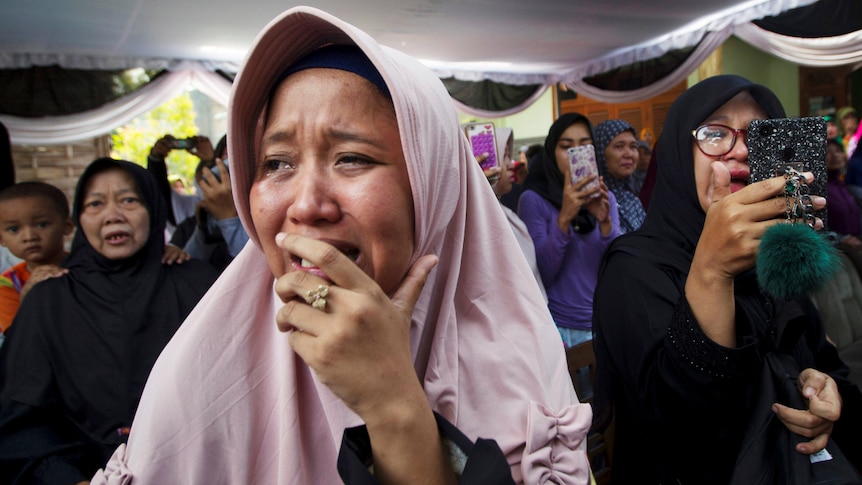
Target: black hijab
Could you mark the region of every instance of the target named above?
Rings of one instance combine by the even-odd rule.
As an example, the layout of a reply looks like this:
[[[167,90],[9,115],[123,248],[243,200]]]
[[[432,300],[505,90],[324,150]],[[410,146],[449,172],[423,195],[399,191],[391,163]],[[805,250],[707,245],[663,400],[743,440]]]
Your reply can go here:
[[[553,204],[557,209],[561,209],[564,181],[564,174],[560,172],[556,159],[556,147],[565,130],[577,123],[584,123],[588,128],[591,138],[594,138],[593,128],[588,118],[579,113],[568,113],[562,115],[553,123],[545,140],[543,151],[529,162],[529,172],[524,182],[524,190],[532,190]],[[577,232],[584,234],[591,232],[595,226],[595,218],[583,206],[572,223]]]
[[[15,182],[15,177],[14,162],[12,156],[11,146],[8,131],[4,125],[0,122],[0,190],[14,184]]]
[[[738,318],[737,339],[744,339],[740,348],[730,351],[732,360],[726,361],[727,355],[701,340],[699,346],[690,343],[698,334],[695,323],[678,324],[686,279],[705,220],[695,184],[692,130],[736,94],[747,90],[770,118],[785,115],[777,98],[767,89],[737,76],[722,75],[703,80],[682,94],[670,108],[658,145],[657,181],[647,216],[640,230],[618,237],[604,254],[594,299],[593,327],[597,362],[594,404],[596,424],[606,421],[612,402],[617,421],[615,458],[621,463],[621,481],[662,482],[727,483],[750,404],[746,377],[716,379],[709,369],[697,373],[680,363],[679,348],[669,342],[679,340],[688,352],[705,352],[712,357],[703,361],[717,362],[718,373],[738,369],[743,377],[749,369],[758,369],[753,336],[763,333],[776,307],[760,293],[753,268],[737,276],[733,289]],[[692,329],[680,340],[678,328]],[[648,441],[654,448],[642,448]],[[734,362],[732,366],[722,367],[725,362]]]
[[[168,208],[153,176],[140,166],[124,161],[100,159],[90,164],[78,182],[73,209],[77,231],[67,265],[70,274],[45,281],[34,287],[22,303],[0,353],[0,482],[7,483],[17,476],[29,477],[33,474],[51,477],[47,482],[89,480],[126,436],[122,430],[130,426],[150,369],[160,352],[218,275],[214,269],[195,259],[171,267],[160,262],[164,249],[164,229]],[[85,188],[93,177],[109,169],[121,169],[131,176],[150,217],[150,234],[143,248],[125,260],[111,260],[97,252],[88,242],[79,223]]]
[[[671,269],[686,276],[705,221],[705,213],[700,204],[695,183],[692,131],[721,106],[741,92],[748,91],[769,118],[780,118],[786,116],[778,98],[767,88],[736,75],[719,75],[702,81],[685,91],[674,103],[669,110],[657,148],[657,159],[662,162],[657,168],[657,178],[648,213],[639,232],[618,238],[611,246],[615,249],[636,247],[642,249],[645,256],[660,266]]]
[[[130,162],[101,157],[90,164],[79,179],[72,208],[74,221],[77,229],[72,242],[72,250],[65,264],[68,269],[81,268],[90,271],[106,272],[143,271],[158,269],[147,263],[155,259],[161,259],[164,249],[163,235],[169,209],[160,196],[159,188],[153,176],[142,167]],[[81,226],[80,220],[87,184],[94,176],[111,169],[121,169],[132,177],[143,203],[146,207],[150,217],[149,237],[144,247],[136,254],[126,260],[111,260],[97,252],[89,243]]]

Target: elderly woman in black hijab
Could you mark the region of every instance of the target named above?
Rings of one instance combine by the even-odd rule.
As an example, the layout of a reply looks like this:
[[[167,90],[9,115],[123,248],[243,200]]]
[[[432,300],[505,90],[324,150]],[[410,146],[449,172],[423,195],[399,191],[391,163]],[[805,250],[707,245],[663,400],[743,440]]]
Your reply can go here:
[[[156,357],[217,276],[216,270],[201,262],[192,260],[179,265],[162,265],[167,207],[152,176],[144,168],[128,162],[102,158],[91,163],[79,180],[73,207],[77,230],[66,266],[70,273],[36,285],[20,308],[0,355],[0,483],[74,483],[88,480],[107,460],[115,448],[125,441],[147,377]]]
[[[698,83],[678,98],[669,112],[658,147],[661,164],[649,212],[641,230],[618,238],[608,249],[602,265],[595,296],[594,322],[598,377],[596,407],[605,409],[613,399],[616,419],[614,479],[620,483],[727,483],[739,468],[736,463],[750,419],[757,412],[780,419],[777,427],[805,437],[789,452],[804,458],[824,448],[841,413],[841,394],[854,392],[834,348],[826,342],[818,314],[808,300],[782,301],[764,294],[759,287],[754,265],[761,237],[768,227],[781,223],[785,215],[785,200],[773,198],[783,192],[784,176],[748,185],[747,127],[752,120],[784,117],[782,106],[772,91],[736,76],[717,76]],[[757,403],[757,391],[770,384],[760,378],[765,365],[762,350],[768,348],[770,333],[792,317],[802,318],[805,330],[802,338],[794,342],[791,354],[799,369],[798,388],[809,409],[795,409],[776,403]],[[715,144],[699,143],[696,134],[707,125]],[[823,208],[826,199],[814,197],[814,208]]]

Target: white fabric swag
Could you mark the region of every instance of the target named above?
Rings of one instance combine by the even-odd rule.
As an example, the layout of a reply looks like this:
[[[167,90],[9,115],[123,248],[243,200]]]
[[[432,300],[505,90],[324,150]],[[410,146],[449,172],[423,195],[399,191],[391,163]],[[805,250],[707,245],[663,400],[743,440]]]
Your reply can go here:
[[[12,143],[26,145],[41,145],[62,144],[105,135],[135,118],[159,106],[173,97],[180,94],[190,86],[195,88],[214,100],[227,106],[231,84],[227,79],[208,68],[207,64],[202,62],[182,61],[170,67],[170,70],[128,96],[115,100],[98,109],[70,115],[39,118],[27,118],[4,115],[0,115],[0,120],[8,129]]]
[[[788,8],[788,3],[800,5],[812,2],[808,0],[779,0],[751,10],[741,17],[725,17],[705,23],[702,27],[686,34],[670,35],[664,41],[599,60],[587,66],[581,66],[561,76],[547,76],[539,83],[545,86],[519,105],[504,111],[494,112],[470,107],[453,100],[457,108],[471,115],[492,118],[511,115],[529,107],[549,86],[562,81],[575,91],[596,100],[611,103],[635,102],[661,94],[682,81],[731,35],[736,35],[744,41],[771,54],[802,65],[822,67],[862,63],[862,31],[829,38],[796,38],[775,34],[751,24],[750,20],[774,14],[770,9]],[[171,65],[167,63],[168,72],[134,93],[95,110],[72,115],[34,119],[0,115],[0,119],[8,128],[14,144],[60,144],[103,135],[158,106],[191,85],[220,103],[227,105],[231,83],[214,72],[216,66],[206,62],[181,61]],[[653,84],[631,91],[608,91],[588,84],[582,79],[631,63],[658,57],[672,50],[697,45],[697,49],[675,71]],[[523,84],[536,81],[536,75],[509,74],[499,78],[485,74],[484,78],[512,84]],[[26,60],[0,57],[0,61],[20,66],[26,64]],[[62,64],[80,66],[86,59],[79,62],[67,58]],[[437,69],[437,76],[451,77],[454,72]]]
[[[760,28],[753,24],[745,24],[737,27],[734,34],[744,41],[766,52],[794,63],[817,67],[826,67],[840,65],[849,65],[862,63],[862,30],[839,36],[813,39],[799,38],[781,35]]]

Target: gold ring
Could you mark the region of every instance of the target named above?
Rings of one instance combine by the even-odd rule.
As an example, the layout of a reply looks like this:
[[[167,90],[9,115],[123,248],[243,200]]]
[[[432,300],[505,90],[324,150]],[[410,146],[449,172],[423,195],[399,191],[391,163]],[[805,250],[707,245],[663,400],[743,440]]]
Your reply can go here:
[[[328,295],[329,289],[329,285],[319,285],[316,289],[307,291],[304,298],[307,303],[317,310],[324,311],[326,305],[326,301],[325,297]]]

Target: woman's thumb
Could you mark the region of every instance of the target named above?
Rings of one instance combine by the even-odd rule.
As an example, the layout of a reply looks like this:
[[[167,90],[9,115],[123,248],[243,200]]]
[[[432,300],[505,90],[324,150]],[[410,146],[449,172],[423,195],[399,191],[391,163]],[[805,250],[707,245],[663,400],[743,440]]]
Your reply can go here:
[[[731,178],[729,170],[723,162],[716,161],[711,164],[712,173],[710,177],[709,196],[710,205],[718,202],[731,193],[731,185],[730,187]]]
[[[432,254],[420,257],[413,265],[395,292],[392,297],[392,302],[409,318],[412,314],[414,307],[425,284],[428,276],[431,271],[437,264],[439,260],[437,256]]]

